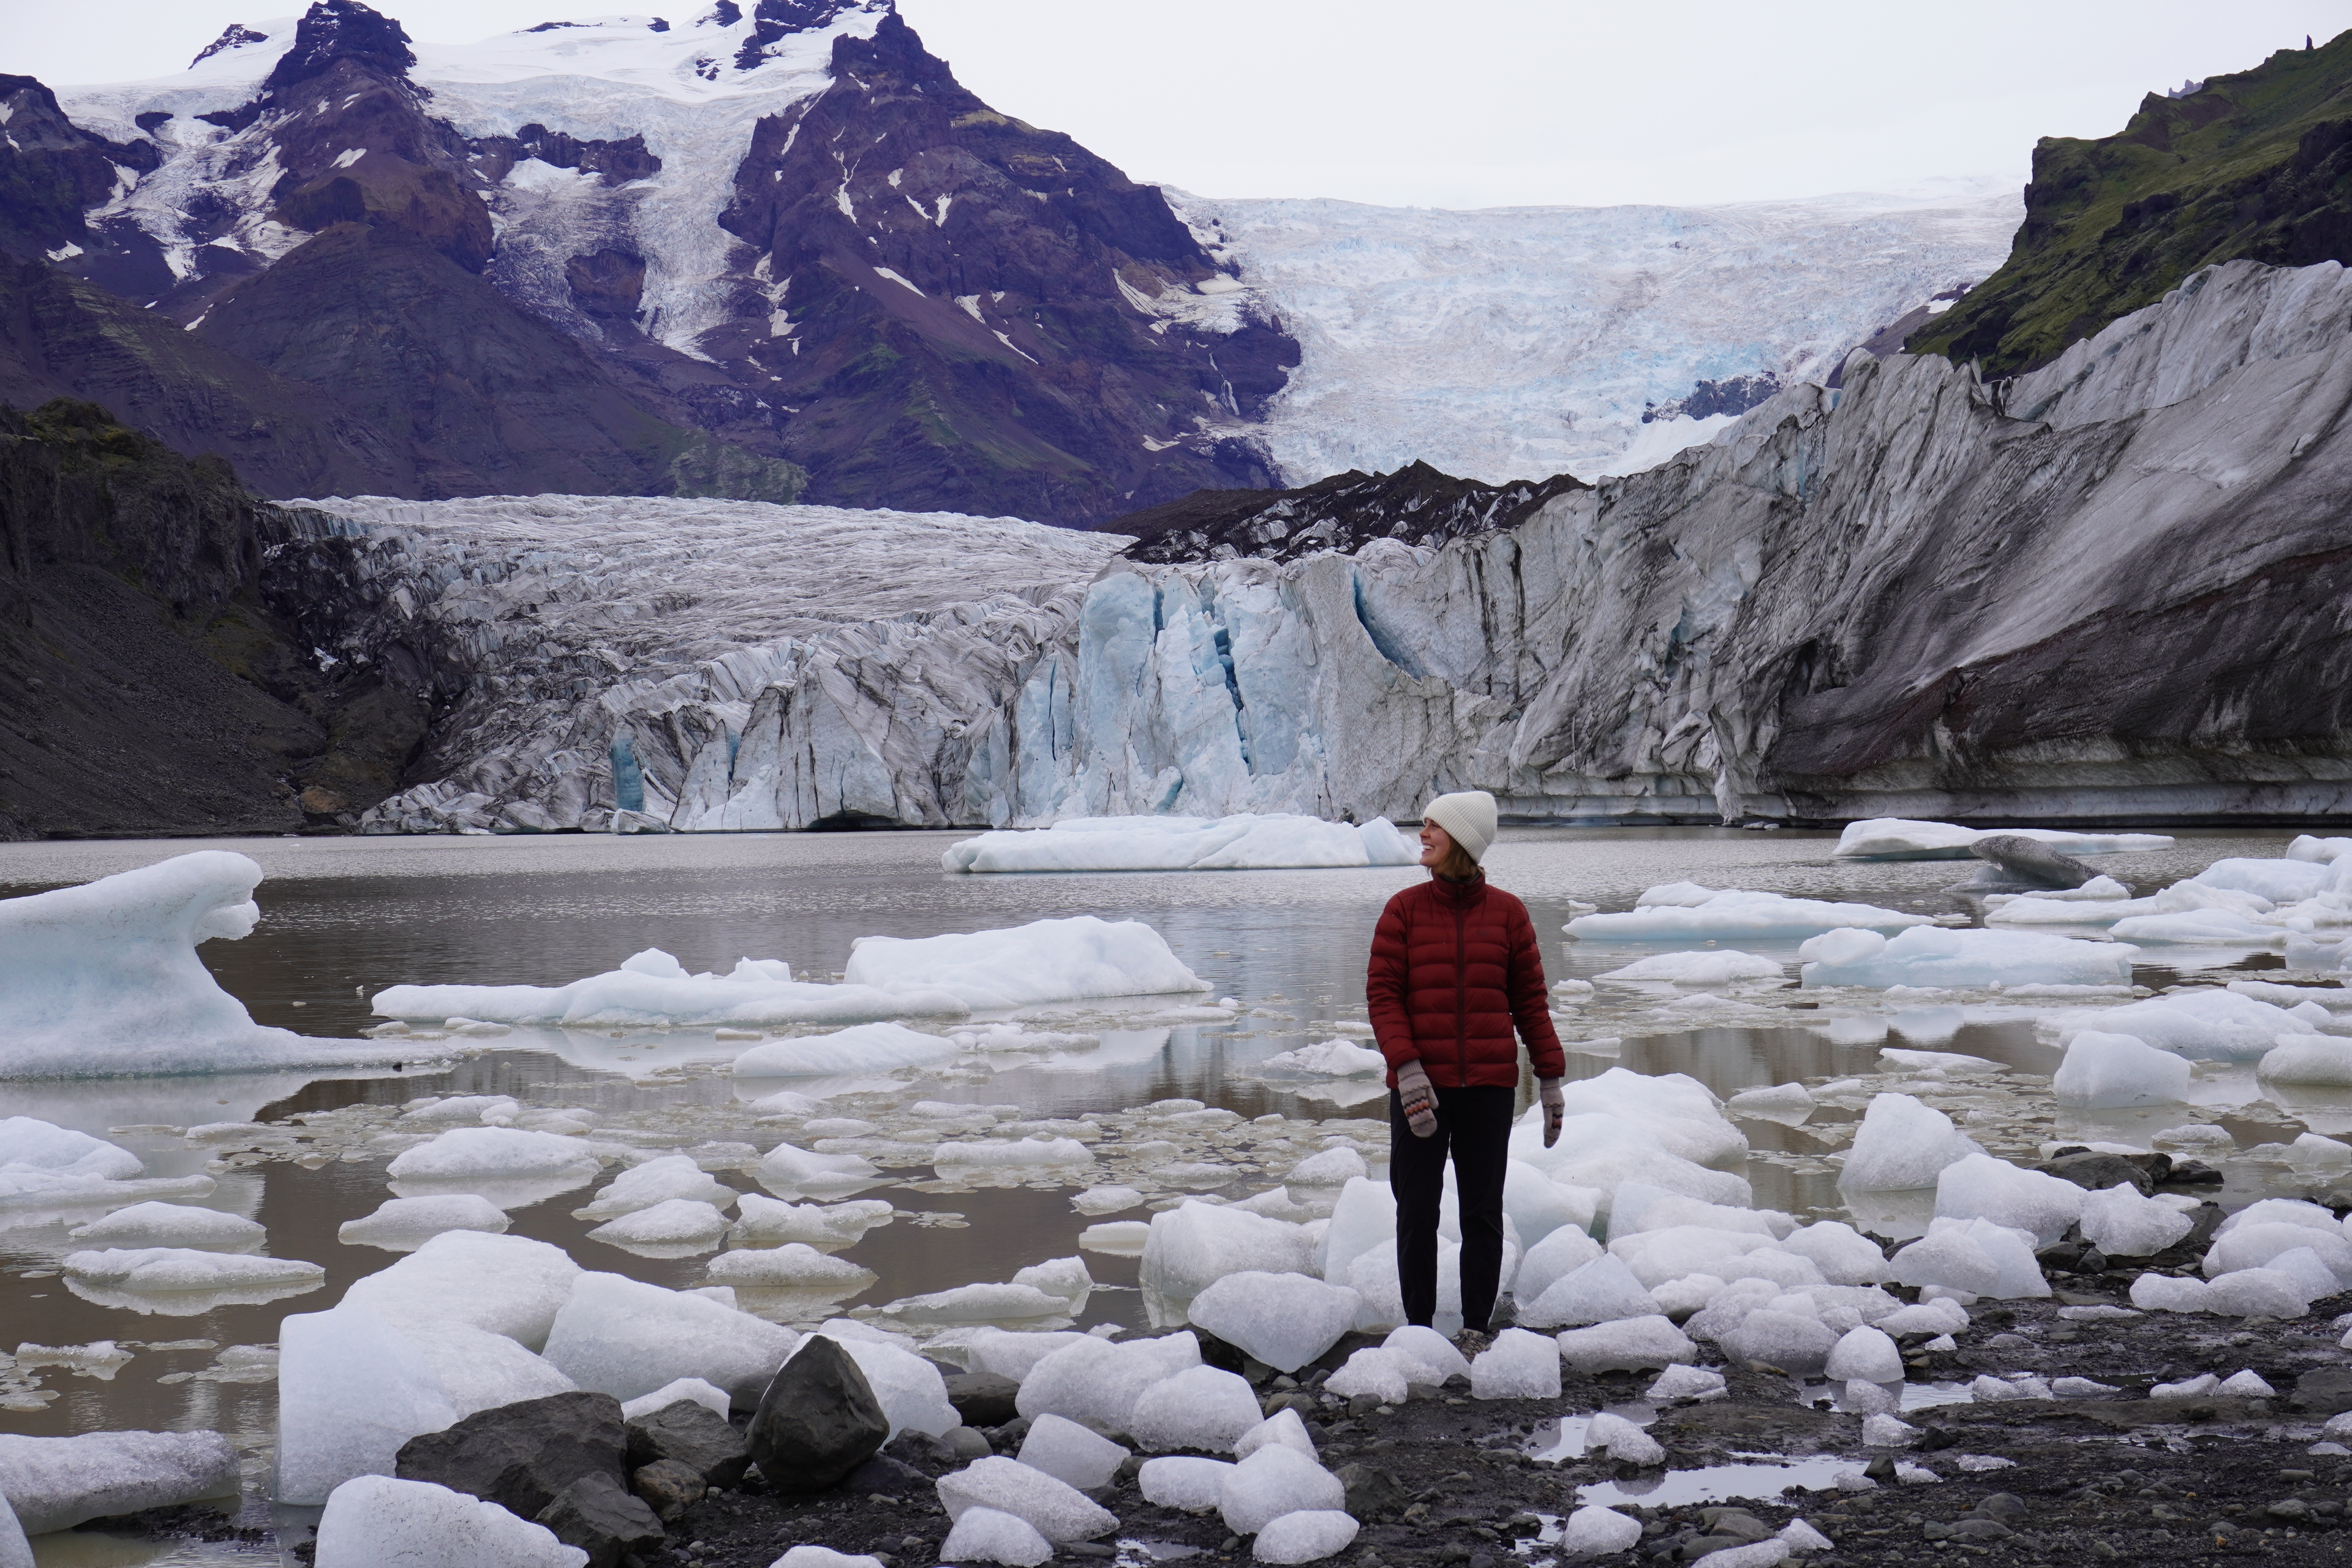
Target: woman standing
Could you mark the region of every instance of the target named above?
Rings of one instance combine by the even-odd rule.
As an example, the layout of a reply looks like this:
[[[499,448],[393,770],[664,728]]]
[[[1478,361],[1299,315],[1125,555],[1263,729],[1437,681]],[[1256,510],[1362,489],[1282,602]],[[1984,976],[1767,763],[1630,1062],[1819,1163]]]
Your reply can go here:
[[[1391,1183],[1397,1203],[1397,1245],[1402,1302],[1409,1323],[1429,1326],[1437,1303],[1438,1227],[1445,1163],[1451,1155],[1456,1176],[1462,1239],[1459,1264],[1465,1352],[1484,1349],[1499,1282],[1507,1146],[1520,1068],[1517,1037],[1525,1040],[1538,1080],[1548,1148],[1557,1141],[1562,1124],[1564,1055],[1551,1024],[1538,937],[1522,900],[1487,883],[1479,863],[1496,833],[1497,805],[1490,793],[1475,791],[1439,795],[1424,808],[1422,862],[1432,879],[1392,897],[1375,927],[1367,985],[1370,1021],[1390,1069],[1391,1139]]]

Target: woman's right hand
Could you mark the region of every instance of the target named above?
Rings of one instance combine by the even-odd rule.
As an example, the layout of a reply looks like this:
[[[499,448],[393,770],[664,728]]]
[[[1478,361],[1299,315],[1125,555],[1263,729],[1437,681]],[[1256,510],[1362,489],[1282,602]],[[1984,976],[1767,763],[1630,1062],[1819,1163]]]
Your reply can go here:
[[[1433,1088],[1422,1064],[1416,1058],[1397,1068],[1397,1085],[1401,1107],[1412,1134],[1420,1138],[1431,1137],[1437,1129],[1436,1100]]]

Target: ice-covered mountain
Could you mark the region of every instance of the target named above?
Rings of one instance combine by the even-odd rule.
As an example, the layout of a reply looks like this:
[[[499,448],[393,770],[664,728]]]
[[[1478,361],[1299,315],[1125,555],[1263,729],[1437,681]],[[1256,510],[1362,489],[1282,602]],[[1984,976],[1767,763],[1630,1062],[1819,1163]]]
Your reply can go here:
[[[1838,389],[1794,385],[1663,468],[1555,494],[1514,525],[1420,548],[1383,538],[1351,552],[1155,564],[992,545],[979,555],[988,595],[952,611],[909,598],[898,614],[691,661],[682,654],[707,628],[686,608],[662,631],[680,658],[605,659],[595,642],[534,663],[530,633],[575,596],[667,614],[629,558],[567,563],[507,542],[509,566],[447,554],[446,540],[489,537],[513,509],[446,501],[424,529],[376,507],[342,510],[383,523],[364,540],[316,538],[304,548],[377,608],[319,634],[325,647],[355,656],[404,638],[457,707],[436,741],[446,772],[369,814],[378,830],[625,825],[700,829],[854,822],[1034,824],[1076,814],[1297,810],[1327,816],[1411,816],[1432,790],[1484,786],[1526,820],[1820,820],[1879,815],[2086,820],[2347,812],[2340,513],[2352,477],[2352,279],[2334,262],[2292,271],[2238,262],[2207,272],[2033,374],[1995,385],[1940,357],[1850,355]],[[919,533],[865,538],[866,553],[921,555]]]
[[[1265,488],[1423,461],[1494,483],[1643,467],[1998,264],[2016,204],[2003,195],[1933,205],[1864,198],[1737,208],[1509,209],[1462,214],[1167,195],[970,95],[883,0],[720,0],[698,15],[554,21],[467,46],[425,45],[359,0],[319,0],[305,16],[234,25],[183,74],[47,94],[27,78],[8,101],[41,136],[0,151],[0,178],[44,194],[8,246],[28,264],[0,278],[0,399],[28,405],[59,391],[97,399],[184,449],[219,449],[265,494],[667,493],[965,511],[1095,525],[1203,488]],[[191,328],[185,346],[120,354],[124,302]]]
[[[2022,209],[2015,191],[1972,189],[1937,199],[1853,196],[1714,207],[1505,208],[1456,213],[1309,200],[1217,200],[1177,193],[1175,209],[1259,290],[1301,343],[1299,370],[1269,405],[1263,439],[1293,486],[1347,470],[1391,471],[1420,459],[1447,473],[1496,484],[1570,472],[1587,479],[1653,467],[1782,386],[1831,375],[1848,351],[1917,310],[1939,309],[2001,265]]]

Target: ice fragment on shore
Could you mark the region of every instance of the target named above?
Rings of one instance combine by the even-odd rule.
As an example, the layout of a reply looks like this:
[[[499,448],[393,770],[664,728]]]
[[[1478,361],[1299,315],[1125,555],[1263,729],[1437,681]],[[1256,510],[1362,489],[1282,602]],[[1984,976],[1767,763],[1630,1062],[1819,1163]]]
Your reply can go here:
[[[1612,1459],[1648,1467],[1664,1464],[1665,1456],[1663,1447],[1647,1432],[1632,1421],[1604,1410],[1592,1415],[1588,1422],[1585,1441],[1588,1453],[1606,1449]]]
[[[2154,1199],[2144,1197],[2128,1183],[2119,1183],[2110,1189],[2088,1193],[2083,1200],[2079,1223],[2084,1238],[2112,1258],[2145,1257],[2159,1252],[2187,1235],[2194,1225],[2189,1215]]]
[[[236,1494],[240,1489],[237,1456],[226,1438],[215,1431],[173,1432],[116,1431],[41,1437],[0,1433],[0,1510],[11,1507],[26,1535],[42,1535],[91,1520]]]
[[[879,1558],[868,1554],[848,1554],[819,1545],[803,1544],[793,1547],[768,1568],[884,1568]]]
[[[1200,1364],[1199,1341],[1190,1333],[1179,1332],[1154,1339],[1135,1340],[1120,1345],[1085,1335],[1039,1359],[1023,1381],[1015,1402],[1018,1413],[1032,1419],[1047,1412],[1112,1430],[1127,1430],[1138,1399],[1150,1384]]]
[[[1909,1095],[1882,1092],[1873,1098],[1857,1130],[1838,1179],[1841,1189],[1866,1191],[1897,1191],[1934,1187],[1943,1169],[1983,1150],[1956,1129],[1949,1117]]]
[[[2235,1226],[2220,1233],[2203,1258],[2203,1271],[2210,1279],[2237,1270],[2268,1266],[2284,1253],[2307,1248],[2315,1253],[2339,1283],[2352,1280],[2352,1241],[2341,1230],[2319,1228],[2297,1223],[2272,1221]],[[2334,1294],[2333,1288],[2319,1294]]]
[[[940,1551],[942,1562],[958,1563],[974,1562],[1013,1565],[1016,1568],[1035,1568],[1054,1556],[1053,1544],[1024,1519],[991,1508],[973,1505],[958,1516]]]
[[[1245,1378],[1222,1369],[1203,1365],[1191,1367],[1150,1384],[1139,1395],[1125,1428],[1142,1450],[1154,1451],[1184,1448],[1225,1452],[1264,1418],[1255,1396]]]
[[[1033,1421],[1019,1450],[1018,1460],[1084,1491],[1108,1485],[1131,1451],[1078,1424],[1048,1413]]]
[[[1226,1479],[1236,1467],[1230,1462],[1202,1458],[1171,1457],[1146,1460],[1138,1473],[1138,1487],[1146,1500],[1159,1506],[1200,1512],[1217,1508]]]
[[[1296,1408],[1286,1407],[1257,1424],[1234,1442],[1233,1449],[1236,1458],[1244,1458],[1270,1443],[1288,1447],[1310,1458],[1318,1458],[1318,1452]]]
[[[1196,1295],[1187,1309],[1188,1319],[1282,1373],[1293,1373],[1322,1354],[1353,1326],[1362,1300],[1355,1290],[1325,1283],[1308,1275],[1248,1270],[1222,1276]]]
[[[729,1415],[732,1402],[724,1391],[699,1377],[678,1378],[652,1393],[623,1403],[622,1412],[625,1421],[635,1421],[682,1401],[699,1405],[723,1419]]]
[[[2285,1268],[2263,1267],[2231,1271],[2211,1279],[2203,1309],[2217,1315],[2288,1319],[2303,1316],[2318,1286],[2314,1277],[2320,1270],[2305,1271]],[[2276,1261],[2285,1264],[2293,1255],[2285,1255]]]
[[[1574,1510],[1563,1523],[1559,1545],[1563,1557],[1596,1556],[1628,1551],[1643,1537],[1641,1521],[1601,1505],[1587,1505]]]
[[[1269,1521],[1256,1534],[1252,1553],[1258,1562],[1279,1564],[1299,1564],[1329,1558],[1346,1548],[1359,1533],[1360,1522],[1341,1509],[1296,1510]]]
[[[1515,1295],[1527,1300],[1537,1300],[1555,1282],[1604,1255],[1601,1246],[1578,1228],[1561,1226],[1530,1247],[1522,1260],[1514,1289]]]
[[[1489,1348],[1471,1360],[1472,1398],[1557,1398],[1560,1388],[1561,1348],[1555,1342],[1526,1330],[1511,1328],[1496,1335]],[[1666,1322],[1661,1317],[1623,1320],[1625,1326]]]
[[[1313,1459],[1280,1444],[1265,1447],[1234,1466],[1224,1477],[1217,1505],[1226,1527],[1237,1535],[1251,1535],[1283,1515],[1304,1510],[1337,1510],[1344,1508],[1345,1488],[1337,1478]]]
[[[582,1270],[560,1247],[530,1238],[455,1229],[435,1237],[389,1268],[354,1282],[343,1297],[342,1306],[363,1308],[396,1326],[421,1321],[448,1319],[501,1334],[534,1350],[544,1344],[559,1311],[572,1295]]]
[[[2034,1257],[2032,1234],[2002,1226],[1988,1219],[1938,1217],[1931,1222],[1927,1236],[1898,1251],[1891,1261],[1895,1279],[1905,1285],[1949,1287],[1980,1298],[2046,1297],[2052,1292]]]
[[[740,1404],[751,1405],[799,1342],[797,1333],[707,1300],[607,1273],[582,1273],[546,1334],[545,1357],[583,1388],[628,1401],[685,1377],[700,1377],[720,1387]]]
[[[357,1475],[392,1475],[398,1449],[411,1437],[451,1426],[459,1417],[428,1358],[387,1321],[348,1299],[331,1312],[288,1315],[279,1330],[278,1468],[275,1498],[289,1504],[320,1504],[341,1484]]]
[[[1863,1426],[1863,1442],[1867,1447],[1906,1448],[1915,1445],[1919,1439],[1921,1430],[1901,1420],[1892,1414],[1875,1414],[1865,1416]]]
[[[2009,1228],[2032,1233],[2039,1247],[2052,1245],[2079,1219],[2085,1192],[2080,1185],[2045,1173],[2027,1170],[1981,1152],[1948,1164],[1937,1174],[1936,1215],[1951,1219],[1984,1219]]]
[[[1324,1382],[1324,1389],[1345,1398],[1368,1394],[1390,1405],[1402,1404],[1408,1396],[1410,1357],[1382,1347],[1367,1347],[1357,1350]]]
[[[1043,1472],[1000,1455],[980,1458],[965,1468],[941,1477],[937,1483],[938,1499],[957,1521],[971,1508],[991,1509],[1024,1520],[1045,1539],[1055,1543],[1092,1539],[1117,1528],[1118,1520],[1076,1489]]]
[[[1442,1384],[1455,1376],[1469,1377],[1470,1363],[1448,1339],[1431,1327],[1417,1325],[1402,1325],[1391,1331],[1381,1348],[1392,1352],[1427,1370],[1427,1382],[1433,1385]],[[1414,1376],[1408,1367],[1409,1381],[1424,1381]]]
[[[1621,1258],[1604,1254],[1559,1278],[1538,1297],[1519,1308],[1517,1322],[1530,1329],[1559,1329],[1661,1314],[1660,1305]]]
[[[544,1525],[523,1520],[502,1507],[433,1483],[369,1474],[344,1481],[329,1496],[316,1529],[315,1568],[378,1568],[390,1563],[466,1563],[471,1568],[583,1568],[591,1559],[583,1549],[563,1543]]]
[[[1316,1242],[1305,1227],[1247,1212],[1191,1200],[1154,1215],[1139,1271],[1143,1289],[1172,1300],[1189,1300],[1224,1275],[1251,1271],[1279,1274],[1311,1272]]]
[[[1570,1370],[1582,1373],[1619,1370],[1636,1371],[1660,1368],[1691,1360],[1697,1352],[1693,1340],[1664,1316],[1626,1320],[1562,1331],[1554,1338],[1558,1353]]]

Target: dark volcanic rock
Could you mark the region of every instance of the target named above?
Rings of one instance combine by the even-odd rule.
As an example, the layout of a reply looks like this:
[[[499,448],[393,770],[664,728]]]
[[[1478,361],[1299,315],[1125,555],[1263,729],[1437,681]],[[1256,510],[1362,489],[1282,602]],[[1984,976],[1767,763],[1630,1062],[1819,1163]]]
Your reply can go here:
[[[888,1421],[856,1363],[829,1337],[812,1336],[777,1373],[764,1393],[748,1434],[751,1455],[769,1486],[784,1492],[807,1493],[833,1487],[879,1449],[888,1434]]]
[[[975,1427],[1000,1426],[1014,1418],[1017,1414],[1014,1403],[1020,1385],[1012,1380],[988,1372],[948,1374],[944,1379],[948,1398],[966,1426]]]
[[[894,12],[869,38],[837,37],[828,90],[759,121],[721,224],[764,254],[765,295],[747,284],[739,321],[703,338],[704,352],[735,364],[798,412],[783,430],[787,452],[812,472],[812,498],[845,506],[946,507],[1085,525],[1206,486],[1268,486],[1275,476],[1255,446],[1230,434],[1286,383],[1297,343],[1231,279],[1152,186],[1140,185],[1069,138],[999,113],[965,89]],[[779,5],[796,16],[823,7]]]
[[[625,1489],[619,1481],[601,1470],[574,1479],[531,1518],[548,1528],[559,1540],[587,1552],[587,1568],[619,1568],[625,1559],[662,1545],[667,1537],[662,1522],[645,1500]]]
[[[155,169],[161,159],[153,142],[117,143],[82,131],[67,119],[50,89],[35,78],[0,73],[0,122],[8,128],[0,142],[0,248],[29,260],[68,247],[89,247],[104,245],[84,224],[83,210],[110,197],[118,182],[118,167],[142,173]]]
[[[619,1402],[604,1394],[575,1392],[512,1404],[477,1413],[441,1431],[411,1438],[399,1451],[395,1473],[402,1479],[429,1481],[497,1503],[524,1519],[537,1518],[575,1483],[584,1479],[601,1479],[614,1495],[634,1503],[624,1489],[624,1434]],[[584,1494],[580,1509],[609,1510],[594,1494]]]
[[[1413,1498],[1389,1470],[1359,1463],[1342,1466],[1334,1472],[1345,1489],[1345,1510],[1360,1519],[1372,1519],[1404,1508]]]
[[[88,404],[54,401],[28,416],[0,408],[0,837],[285,832],[383,798],[425,738],[427,712],[413,691],[386,686],[378,669],[321,671],[299,616],[286,614],[270,595],[277,560],[301,520],[252,500],[216,458],[190,462]],[[304,805],[298,796],[322,787],[341,805]]]
[[[885,1453],[877,1453],[852,1470],[841,1483],[845,1490],[856,1494],[908,1497],[929,1486],[929,1479],[920,1470]]]
[[[709,1488],[702,1474],[689,1465],[674,1459],[661,1459],[632,1470],[629,1489],[664,1522],[673,1521],[703,1498]]]
[[[1234,555],[1287,560],[1323,550],[1351,552],[1381,538],[1421,545],[1511,527],[1531,516],[1555,497],[1591,488],[1570,475],[1496,486],[1450,477],[1417,461],[1391,474],[1367,475],[1353,470],[1290,490],[1202,490],[1161,506],[1116,518],[1100,525],[1103,531],[1138,536],[1125,554],[1135,560],[1158,563],[1202,560]]]
[[[2093,1191],[2108,1189],[2120,1183],[2129,1184],[2144,1196],[2152,1193],[2157,1180],[2142,1163],[2116,1155],[2085,1152],[2069,1154],[2063,1152],[2037,1169]]]
[[[693,1401],[680,1401],[625,1424],[626,1464],[633,1469],[665,1460],[683,1461],[713,1486],[732,1487],[740,1481],[750,1463],[750,1450],[742,1434],[718,1414]]]

